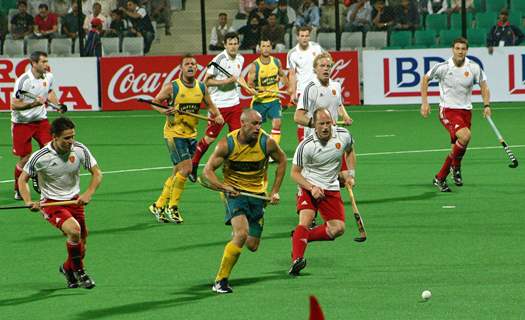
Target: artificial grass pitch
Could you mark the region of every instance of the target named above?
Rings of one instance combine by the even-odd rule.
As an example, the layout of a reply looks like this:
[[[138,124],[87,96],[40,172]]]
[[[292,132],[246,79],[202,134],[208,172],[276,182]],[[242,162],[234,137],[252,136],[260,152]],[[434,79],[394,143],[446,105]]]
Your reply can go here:
[[[369,236],[365,243],[352,241],[358,234],[347,192],[342,190],[347,216],[347,232],[334,242],[312,242],[306,251],[307,266],[300,277],[292,278],[287,275],[291,249],[290,232],[297,223],[294,192],[296,188],[288,173],[281,188],[281,205],[267,207],[261,247],[255,254],[244,249],[230,279],[234,294],[216,295],[210,290],[224,249],[232,230],[223,224],[224,209],[217,193],[187,181],[180,206],[185,221],[182,225],[158,224],[146,209],[160,193],[164,180],[172,170],[162,135],[163,118],[154,112],[67,113],[77,123],[77,139],[89,147],[105,173],[102,185],[86,209],[89,232],[86,268],[98,284],[94,290],[66,289],[63,276],[58,273],[58,267],[66,257],[65,238],[39,215],[24,209],[0,211],[1,257],[0,319],[308,319],[308,295],[316,295],[328,319],[525,319],[523,303],[525,296],[523,247],[525,174],[523,166],[509,170],[507,157],[477,107],[473,115],[473,137],[463,163],[464,187],[451,186],[453,193],[441,194],[430,184],[449,150],[448,133],[439,125],[435,104],[430,119],[421,119],[418,106],[350,107],[349,111],[355,122],[350,129],[356,140],[357,162],[357,183],[354,193]],[[525,159],[524,108],[517,104],[493,104],[493,118],[519,160]],[[0,114],[0,129],[3,138],[0,147],[0,205],[12,204],[12,173],[16,159],[11,154],[9,114]],[[293,156],[296,144],[292,110],[284,112],[282,145],[289,159]],[[424,289],[432,290],[432,299],[422,303],[421,294]],[[89,176],[82,176],[82,187],[87,187]],[[271,177],[276,167],[270,166]]]

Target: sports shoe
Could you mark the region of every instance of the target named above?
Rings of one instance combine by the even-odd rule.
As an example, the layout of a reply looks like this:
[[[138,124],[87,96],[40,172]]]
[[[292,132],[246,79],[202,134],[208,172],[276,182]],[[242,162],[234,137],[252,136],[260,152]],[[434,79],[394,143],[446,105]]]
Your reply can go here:
[[[60,273],[63,274],[66,280],[67,286],[69,288],[78,288],[79,286],[79,284],[75,276],[73,271],[67,270],[62,266],[64,265],[60,265],[59,270]]]
[[[188,176],[189,180],[194,183],[197,181],[198,173],[198,165],[192,165],[192,171]]]
[[[83,269],[81,269],[74,273],[78,282],[78,284],[82,287],[87,289],[91,289],[95,287],[95,281],[92,279],[90,277]]]
[[[23,199],[20,194],[18,190],[15,190],[14,195],[14,200],[23,200]]]
[[[223,278],[222,280],[216,281],[212,287],[212,291],[217,293],[222,294],[232,293],[233,291],[229,284],[228,280],[227,278]]]
[[[289,275],[294,276],[299,276],[300,272],[300,271],[306,267],[306,259],[302,258],[297,258],[292,264],[288,273]]]
[[[446,181],[446,179],[442,180],[440,180],[436,177],[434,177],[433,181],[433,185],[437,187],[441,192],[451,192],[451,190],[448,185]]]
[[[173,206],[164,210],[163,215],[163,217],[169,221],[169,222],[179,224],[184,222],[183,218],[177,206]]]
[[[151,214],[153,214],[158,222],[160,223],[164,222],[165,223],[169,222],[164,216],[163,214],[165,210],[165,208],[163,207],[157,207],[155,203],[152,203],[148,208]]]
[[[457,186],[463,186],[461,171],[459,167],[457,168],[451,168],[452,175],[454,183]]]

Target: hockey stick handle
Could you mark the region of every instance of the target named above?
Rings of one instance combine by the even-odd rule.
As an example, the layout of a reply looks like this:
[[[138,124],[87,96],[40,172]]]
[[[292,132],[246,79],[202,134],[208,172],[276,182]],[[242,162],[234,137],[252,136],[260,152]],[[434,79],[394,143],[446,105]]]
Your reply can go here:
[[[23,90],[20,90],[16,92],[16,96],[18,97],[22,96],[26,97],[30,99],[37,100],[38,98],[37,96],[27,91]],[[67,107],[64,105],[57,105],[49,101],[46,101],[47,105],[56,110],[56,111],[65,112],[67,111]]]
[[[211,185],[205,182],[199,177],[197,180],[199,184],[206,188],[214,191],[228,193],[229,191]],[[239,191],[240,195],[259,199],[267,201],[271,201],[271,198],[266,196],[251,193],[247,192]]]
[[[174,111],[180,114],[186,115],[197,118],[201,120],[204,120],[209,121],[211,120],[207,117],[199,114],[196,114],[188,112],[181,110],[177,110],[177,109]],[[169,109],[169,107],[163,105],[158,103],[152,102],[154,101],[144,99],[142,98],[138,98],[137,101],[150,104],[151,105],[164,109]]]
[[[358,242],[363,242],[366,240],[367,236],[366,230],[365,230],[363,221],[359,213],[359,211],[356,204],[355,199],[351,185],[347,185],[347,187],[349,194],[352,206],[354,217],[361,237],[353,239]]]
[[[77,200],[69,200],[65,201],[61,201],[45,203],[41,203],[41,207],[63,206],[71,205],[75,205],[78,203]],[[22,209],[29,208],[33,207],[30,205],[14,205],[12,206],[4,206],[0,207],[0,210],[15,209]]]
[[[228,77],[233,77],[233,75],[217,63],[213,61],[208,64],[208,68],[210,66],[212,66]],[[253,90],[253,89],[246,85],[246,83],[238,78],[237,78],[236,82],[242,87],[248,91]]]
[[[490,116],[487,116],[486,118],[490,126],[500,142],[500,143],[505,141],[502,135],[498,129]]]

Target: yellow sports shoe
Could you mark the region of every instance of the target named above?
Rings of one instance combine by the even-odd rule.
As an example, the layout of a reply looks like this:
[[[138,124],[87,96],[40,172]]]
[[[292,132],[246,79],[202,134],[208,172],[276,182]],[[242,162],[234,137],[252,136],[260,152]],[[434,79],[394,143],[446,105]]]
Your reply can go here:
[[[173,206],[164,210],[163,214],[163,218],[167,220],[172,223],[179,224],[183,223],[183,218],[177,206]]]
[[[157,207],[155,203],[152,203],[148,208],[151,214],[153,214],[158,222],[161,223],[167,223],[170,222],[166,220],[164,216],[165,207]]]

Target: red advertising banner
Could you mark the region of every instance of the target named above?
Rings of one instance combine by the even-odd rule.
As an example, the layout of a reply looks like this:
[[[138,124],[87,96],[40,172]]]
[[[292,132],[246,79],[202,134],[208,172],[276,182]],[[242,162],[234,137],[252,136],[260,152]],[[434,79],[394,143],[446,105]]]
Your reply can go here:
[[[151,99],[160,91],[162,87],[179,77],[181,56],[148,56],[144,57],[104,57],[100,59],[101,91],[102,110],[126,110],[149,109],[148,105],[137,102],[137,98]],[[359,89],[358,56],[357,51],[346,51],[344,52],[331,52],[335,62],[330,78],[342,82],[343,92],[344,104],[360,104]],[[203,80],[205,67],[212,59],[213,55],[196,55],[198,66],[197,79]],[[245,63],[243,71],[243,76],[247,75],[250,63],[257,58],[258,54],[245,54]],[[245,106],[249,105],[252,97],[242,92],[241,104]],[[286,54],[282,53],[273,55],[281,60],[282,65],[286,67]],[[283,104],[288,104],[288,97],[283,96]]]

